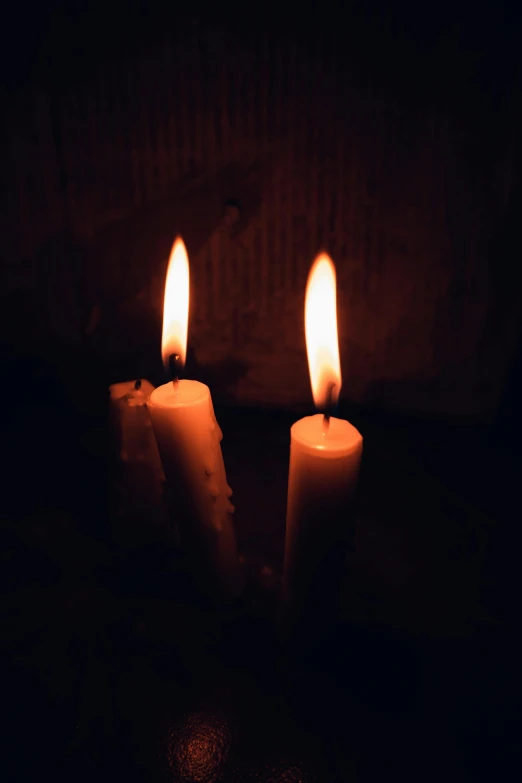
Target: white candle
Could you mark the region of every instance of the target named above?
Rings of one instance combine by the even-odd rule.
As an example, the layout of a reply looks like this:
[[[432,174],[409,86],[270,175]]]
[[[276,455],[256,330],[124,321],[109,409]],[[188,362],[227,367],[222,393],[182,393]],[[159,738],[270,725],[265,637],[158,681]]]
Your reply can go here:
[[[109,387],[110,399],[110,427],[116,464],[116,512],[121,517],[140,517],[152,522],[166,522],[162,499],[164,475],[146,402],[155,387],[148,381],[142,379],[114,384]]]
[[[196,571],[195,578],[206,583],[204,588],[216,591],[226,597],[235,597],[241,592],[243,581],[231,516],[234,509],[230,501],[232,491],[227,483],[224,463],[220,444],[222,433],[216,421],[209,388],[200,382],[188,380],[175,380],[155,389],[147,402],[166,477],[169,503],[176,518],[183,543]],[[189,271],[187,253],[182,240],[178,238],[174,244],[168,268],[165,295],[162,349],[164,364],[175,368],[184,365],[186,350],[189,292]]]
[[[353,500],[357,484],[362,453],[362,437],[356,428],[346,421],[330,416],[331,407],[337,401],[341,385],[341,374],[337,332],[335,268],[330,258],[322,253],[313,264],[308,281],[305,310],[305,331],[312,389],[316,405],[323,413],[301,419],[291,427],[291,437],[283,587],[284,603],[303,611],[314,606],[319,614],[325,601],[332,603],[335,596],[328,594],[333,590],[345,549],[345,542],[352,525]]]

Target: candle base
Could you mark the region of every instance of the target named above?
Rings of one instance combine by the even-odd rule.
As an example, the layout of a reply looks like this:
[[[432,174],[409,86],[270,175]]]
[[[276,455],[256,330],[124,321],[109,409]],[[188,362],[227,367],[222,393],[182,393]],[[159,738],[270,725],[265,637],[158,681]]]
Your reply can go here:
[[[283,580],[281,608],[278,621],[282,641],[289,646],[304,651],[313,651],[322,643],[335,623],[338,616],[339,603],[344,565],[344,550],[338,547],[333,547],[327,556],[306,572],[302,571],[292,588]]]
[[[164,496],[172,533],[176,536],[187,564],[187,569],[193,592],[211,600],[212,603],[233,600],[239,597],[243,590],[245,580],[243,570],[237,554],[235,538],[231,523],[218,531],[210,527],[202,527],[199,520],[182,505],[180,494],[177,490],[176,485],[171,482],[165,484]]]

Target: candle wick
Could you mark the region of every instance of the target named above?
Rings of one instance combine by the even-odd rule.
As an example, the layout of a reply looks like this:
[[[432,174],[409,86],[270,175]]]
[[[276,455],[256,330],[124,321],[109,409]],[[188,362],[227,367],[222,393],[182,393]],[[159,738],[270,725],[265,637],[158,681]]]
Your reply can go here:
[[[330,415],[329,411],[328,411],[324,413],[323,418],[323,434],[324,438],[328,434],[330,421]]]
[[[179,379],[181,365],[180,354],[174,353],[169,356],[168,364],[169,366],[169,373],[173,383],[174,390],[176,394],[178,393]]]
[[[330,383],[327,388],[325,404],[324,412],[323,417],[323,434],[325,437],[329,430],[330,420],[331,415],[334,405],[333,400],[333,396],[335,388],[335,383]]]
[[[135,381],[135,390],[139,390],[141,389],[142,381],[143,380],[139,379]]]

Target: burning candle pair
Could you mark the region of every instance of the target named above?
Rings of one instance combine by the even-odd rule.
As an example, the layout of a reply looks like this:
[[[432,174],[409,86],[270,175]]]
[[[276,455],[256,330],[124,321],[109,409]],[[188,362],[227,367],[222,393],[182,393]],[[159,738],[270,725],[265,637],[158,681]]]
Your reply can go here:
[[[307,286],[305,309],[305,330],[310,376],[315,403],[322,413],[302,419],[291,427],[291,440],[283,592],[286,607],[324,603],[333,587],[332,580],[341,570],[333,561],[344,553],[343,541],[351,527],[351,514],[362,452],[362,436],[350,423],[332,416],[341,388],[341,374],[337,327],[335,266],[326,254],[319,254],[312,267]],[[166,280],[162,345],[163,361],[173,380],[152,393],[148,404],[171,495],[171,502],[175,502],[185,530],[185,539],[204,552],[211,571],[228,594],[236,594],[241,585],[231,514],[230,495],[219,441],[222,435],[215,419],[208,387],[195,381],[178,381],[178,367],[184,363],[187,340],[189,293],[189,265],[184,243],[178,238],[173,247]]]
[[[332,557],[342,551],[342,540],[348,521],[357,482],[362,449],[362,437],[352,425],[331,415],[342,387],[337,330],[335,267],[327,254],[321,254],[314,263],[308,281],[305,311],[305,329],[310,373],[315,404],[323,413],[299,420],[291,429],[291,441],[283,593],[286,606],[309,602],[324,594],[333,572]],[[168,267],[165,291],[162,343],[163,363],[173,380],[152,391],[147,403],[166,478],[168,504],[174,511],[181,537],[196,566],[197,580],[207,582],[207,587],[227,597],[239,596],[243,583],[231,516],[233,511],[220,444],[222,434],[215,417],[209,388],[202,383],[178,378],[186,356],[189,302],[189,264],[184,242],[179,237],[174,243]]]

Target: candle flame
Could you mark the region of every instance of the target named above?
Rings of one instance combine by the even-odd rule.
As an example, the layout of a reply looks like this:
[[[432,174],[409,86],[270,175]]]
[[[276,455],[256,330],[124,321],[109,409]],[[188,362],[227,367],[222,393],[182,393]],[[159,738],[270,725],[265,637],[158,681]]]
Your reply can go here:
[[[308,279],[305,304],[305,333],[311,385],[315,404],[318,409],[326,410],[338,401],[342,381],[338,341],[336,301],[336,276],[335,267],[330,257],[325,253],[321,253],[316,258],[311,268]]]
[[[170,355],[175,354],[179,355],[181,366],[185,364],[187,340],[189,304],[189,266],[188,257],[185,245],[181,238],[177,237],[173,245],[169,261],[166,278],[164,302],[162,339],[162,355],[164,366],[168,371]]]

